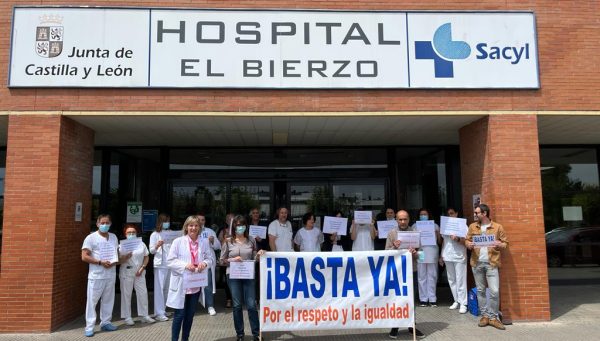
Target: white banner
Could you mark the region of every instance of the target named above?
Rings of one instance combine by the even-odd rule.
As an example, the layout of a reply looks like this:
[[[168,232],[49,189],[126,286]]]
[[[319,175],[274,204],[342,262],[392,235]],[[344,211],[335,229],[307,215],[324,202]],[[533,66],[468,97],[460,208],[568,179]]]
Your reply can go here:
[[[107,8],[16,7],[14,11],[9,80],[10,87],[250,88],[539,88],[535,16],[529,12],[373,12],[302,10],[153,9]]]
[[[269,252],[261,257],[260,317],[261,331],[326,329],[342,329],[408,327],[414,324],[414,309],[412,257],[408,250],[388,250],[376,252],[333,252],[329,253],[311,252],[296,253],[292,252]]]

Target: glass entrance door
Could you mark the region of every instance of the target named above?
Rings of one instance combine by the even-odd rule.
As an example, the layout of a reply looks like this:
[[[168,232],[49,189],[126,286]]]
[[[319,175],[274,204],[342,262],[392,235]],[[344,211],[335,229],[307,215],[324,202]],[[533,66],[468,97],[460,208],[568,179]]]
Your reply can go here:
[[[305,213],[310,212],[314,213],[316,217],[320,217],[320,221],[317,221],[317,227],[322,221],[324,216],[329,215],[334,215],[337,211],[341,211],[344,217],[352,217],[354,210],[368,210],[372,211],[374,217],[385,209],[385,205],[386,189],[385,180],[362,181],[351,181],[347,182],[341,181],[317,182],[290,182],[288,185],[289,196],[290,218],[295,231],[302,227],[302,217]]]
[[[251,208],[258,207],[261,212],[261,219],[270,219],[272,210],[272,184],[268,182],[222,182],[206,183],[199,181],[187,181],[183,182],[173,181],[171,185],[172,221],[175,228],[181,227],[187,216],[203,212],[206,216],[208,226],[215,225],[219,227],[224,225],[226,213],[231,212],[238,214],[247,215]]]

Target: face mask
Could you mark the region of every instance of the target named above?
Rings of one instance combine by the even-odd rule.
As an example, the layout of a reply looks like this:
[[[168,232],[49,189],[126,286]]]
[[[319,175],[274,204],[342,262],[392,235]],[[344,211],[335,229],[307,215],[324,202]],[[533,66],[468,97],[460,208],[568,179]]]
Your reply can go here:
[[[428,219],[428,215],[420,215],[419,218],[421,221],[427,221]]]
[[[109,231],[111,224],[101,224],[99,227],[99,231],[103,233],[105,233]]]
[[[162,228],[165,229],[169,229],[170,227],[170,223],[168,222],[163,222],[162,224]]]
[[[127,239],[129,239],[129,240],[137,238],[137,235],[135,234],[127,234]]]
[[[246,229],[246,226],[237,226],[236,229],[236,233],[241,235],[242,233],[243,235]]]

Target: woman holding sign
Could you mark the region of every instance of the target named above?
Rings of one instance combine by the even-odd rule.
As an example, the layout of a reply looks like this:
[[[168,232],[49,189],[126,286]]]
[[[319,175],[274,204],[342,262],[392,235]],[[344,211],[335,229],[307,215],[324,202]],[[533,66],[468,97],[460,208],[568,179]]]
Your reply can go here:
[[[454,303],[448,308],[452,310],[459,309],[459,313],[463,314],[467,312],[467,255],[466,248],[464,244],[465,238],[452,234],[450,235],[442,235],[443,241],[442,251],[440,261],[441,265],[445,264],[446,268],[448,281],[454,301]],[[455,209],[450,207],[447,210],[448,217],[454,218],[458,218],[458,213]],[[465,231],[468,226],[464,226]]]
[[[182,335],[181,340],[188,341],[196,307],[202,287],[206,286],[208,281],[206,269],[211,266],[213,261],[208,240],[199,238],[200,220],[197,216],[189,216],[184,223],[183,228],[184,235],[175,239],[172,244],[167,259],[167,265],[171,271],[170,286],[166,305],[175,309],[172,327],[172,341],[178,341],[180,331]]]
[[[237,336],[236,340],[240,341],[244,339],[244,326],[242,305],[245,303],[247,310],[254,341],[260,340],[259,331],[259,319],[256,305],[255,296],[254,262],[257,256],[263,254],[265,250],[260,250],[257,254],[256,245],[253,239],[249,238],[246,220],[243,216],[236,216],[233,221],[233,230],[235,235],[232,239],[225,242],[222,247],[221,262],[227,266],[227,270],[228,284],[232,293],[233,303],[233,314],[234,326]]]
[[[136,291],[137,311],[142,323],[153,323],[156,321],[148,315],[148,295],[146,285],[146,269],[149,259],[149,252],[145,245],[137,236],[138,231],[136,226],[132,224],[126,224],[123,230],[123,232],[127,239],[121,242],[119,249],[119,254],[132,254],[125,262],[121,263],[119,274],[121,294],[121,317],[125,319],[125,324],[132,326],[134,322],[131,316],[131,301],[133,289]]]
[[[149,249],[150,253],[154,255],[153,265],[154,279],[154,305],[155,319],[158,321],[167,321],[165,310],[166,297],[169,289],[169,282],[170,272],[166,263],[166,258],[169,252],[172,239],[165,238],[166,234],[170,233],[170,216],[162,212],[158,217],[154,232],[150,235]]]
[[[369,224],[364,223],[360,223],[353,219],[351,227],[351,238],[353,241],[352,251],[370,251],[374,250],[374,239],[377,238],[377,231],[373,221]],[[358,211],[355,211],[355,216]]]

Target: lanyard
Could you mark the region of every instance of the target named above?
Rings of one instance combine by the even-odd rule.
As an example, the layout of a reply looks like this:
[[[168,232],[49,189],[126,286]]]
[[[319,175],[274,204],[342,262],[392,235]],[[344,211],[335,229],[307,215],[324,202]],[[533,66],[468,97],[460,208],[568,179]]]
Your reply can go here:
[[[190,239],[189,240],[189,246],[191,255],[191,259],[193,264],[196,265],[198,264],[198,254],[199,244],[198,242],[194,243],[196,244],[195,247],[193,246],[194,242]]]

